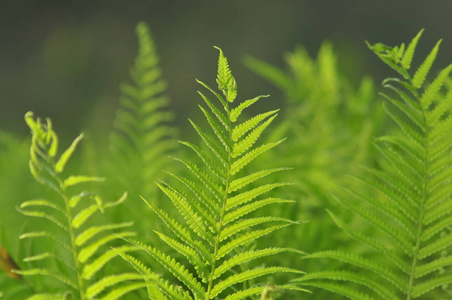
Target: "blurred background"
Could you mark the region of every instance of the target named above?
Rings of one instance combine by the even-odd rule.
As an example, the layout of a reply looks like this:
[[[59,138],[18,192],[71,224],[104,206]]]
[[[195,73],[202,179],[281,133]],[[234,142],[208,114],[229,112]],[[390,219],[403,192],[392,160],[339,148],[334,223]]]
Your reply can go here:
[[[241,62],[246,54],[285,68],[283,54],[302,44],[314,55],[323,40],[331,40],[339,57],[339,66],[356,83],[363,75],[372,75],[379,83],[383,77],[393,74],[366,48],[365,40],[393,45],[409,41],[422,28],[426,29],[417,57],[424,57],[439,38],[445,38],[437,66],[443,66],[450,61],[449,55],[452,51],[452,37],[451,24],[452,0],[425,1],[421,0],[385,1],[320,0],[316,1],[293,0],[265,1],[261,0],[195,1],[178,0],[166,1],[137,0],[131,1],[80,0],[76,1],[52,0],[1,0],[0,5],[0,128],[26,135],[28,131],[22,119],[25,112],[32,109],[38,115],[51,117],[62,135],[76,133],[86,128],[102,131],[110,126],[117,106],[120,83],[128,80],[128,71],[133,62],[137,47],[134,29],[138,21],[145,21],[150,25],[160,55],[163,74],[169,84],[168,90],[178,123],[183,125],[198,103],[196,77],[213,85],[218,54],[213,45],[222,47],[228,57],[239,86],[239,95],[247,97],[268,93],[272,95],[271,101],[280,101],[282,93],[247,69]]]

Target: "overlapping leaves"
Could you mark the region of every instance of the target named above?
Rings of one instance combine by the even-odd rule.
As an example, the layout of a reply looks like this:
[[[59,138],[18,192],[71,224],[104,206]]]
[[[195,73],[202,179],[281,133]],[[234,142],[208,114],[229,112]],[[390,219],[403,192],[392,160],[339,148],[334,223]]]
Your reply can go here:
[[[383,170],[369,169],[369,179],[363,177],[362,182],[376,190],[376,195],[366,195],[355,191],[347,190],[348,197],[337,199],[350,210],[368,222],[380,235],[369,236],[347,224],[330,212],[337,224],[358,241],[372,249],[364,255],[348,253],[336,250],[313,253],[310,258],[325,258],[338,260],[351,266],[349,271],[323,271],[307,275],[298,281],[305,285],[319,287],[345,296],[352,299],[438,299],[448,297],[447,287],[452,281],[452,258],[450,254],[452,242],[452,204],[450,197],[452,190],[450,183],[451,177],[451,157],[452,143],[449,137],[452,132],[451,108],[452,104],[452,93],[447,82],[452,69],[451,65],[442,70],[430,83],[426,83],[427,76],[438,52],[440,41],[435,46],[414,73],[410,72],[413,56],[422,31],[407,46],[389,47],[379,43],[370,47],[379,57],[404,78],[389,78],[384,81],[384,86],[390,90],[392,94],[384,95],[391,105],[385,106],[386,112],[401,129],[399,135],[381,137],[376,142],[376,146],[386,160]],[[358,202],[350,202],[354,198]]]

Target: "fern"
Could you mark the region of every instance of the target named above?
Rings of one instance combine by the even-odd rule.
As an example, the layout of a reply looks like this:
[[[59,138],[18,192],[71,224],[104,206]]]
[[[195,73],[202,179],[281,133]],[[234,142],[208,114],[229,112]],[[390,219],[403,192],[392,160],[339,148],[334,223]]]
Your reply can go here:
[[[259,238],[295,223],[289,220],[270,216],[260,218],[250,217],[251,213],[260,207],[272,204],[291,202],[276,198],[262,198],[261,195],[288,183],[272,183],[250,188],[250,184],[277,170],[266,170],[244,175],[241,170],[258,156],[281,143],[282,141],[257,146],[257,140],[261,134],[270,124],[276,115],[276,111],[265,115],[259,115],[240,123],[236,122],[244,110],[265,96],[260,96],[231,107],[237,96],[237,84],[230,70],[228,62],[221,49],[217,48],[220,52],[218,66],[217,83],[222,95],[216,92],[203,82],[197,81],[204,87],[220,102],[221,108],[216,107],[203,92],[199,92],[208,108],[200,107],[211,128],[213,134],[209,133],[190,120],[190,122],[202,140],[204,147],[187,142],[181,142],[194,152],[203,163],[199,165],[189,160],[176,159],[188,168],[192,176],[183,177],[170,173],[181,185],[170,185],[164,182],[157,183],[162,192],[167,195],[183,219],[183,223],[172,217],[152,203],[145,200],[148,205],[161,219],[173,233],[174,237],[157,231],[159,238],[176,251],[188,264],[180,262],[173,257],[152,246],[146,245],[134,240],[130,240],[133,245],[140,247],[156,260],[176,278],[186,289],[181,289],[179,285],[162,279],[151,281],[149,291],[164,293],[165,298],[149,297],[153,299],[216,299],[220,297],[228,300],[245,298],[263,293],[266,289],[265,284],[251,284],[255,279],[280,272],[302,273],[289,267],[268,266],[249,269],[242,267],[247,263],[260,258],[291,251],[299,252],[295,249],[281,248],[250,249],[240,253],[241,248]],[[152,272],[142,268],[141,263],[129,258],[129,262],[142,272]],[[283,285],[278,288],[304,290],[296,287]],[[236,290],[239,284],[244,284],[241,290]]]
[[[40,292],[26,299],[66,299],[72,295],[73,299],[92,299],[105,290],[109,285],[105,280],[119,278],[125,281],[124,274],[109,275],[105,278],[101,270],[109,261],[119,254],[138,249],[132,245],[121,246],[109,250],[104,248],[113,240],[133,236],[134,232],[127,229],[132,223],[97,225],[93,224],[90,219],[99,212],[103,214],[108,209],[123,203],[127,196],[126,192],[118,201],[104,202],[96,193],[87,191],[75,192],[74,188],[82,184],[103,181],[102,178],[79,175],[61,176],[67,163],[83,138],[83,134],[79,135],[61,155],[57,158],[58,144],[58,138],[49,119],[44,123],[40,119],[34,120],[32,112],[26,114],[25,119],[32,132],[32,140],[30,152],[31,158],[29,164],[31,173],[36,180],[56,193],[60,199],[56,202],[41,198],[23,202],[18,209],[24,216],[47,220],[55,228],[51,231],[49,226],[44,230],[36,230],[24,233],[19,237],[23,239],[34,239],[38,238],[46,245],[45,240],[54,240],[54,246],[42,252],[28,256],[24,260],[30,267],[14,271],[24,277],[36,276],[52,278],[54,283],[59,282],[58,287],[45,292]],[[107,295],[103,299],[118,299]],[[56,268],[51,268],[51,261]]]
[[[387,113],[401,129],[400,135],[379,138],[375,145],[386,160],[383,171],[368,169],[373,180],[361,179],[375,190],[377,195],[365,195],[348,189],[348,197],[338,201],[373,226],[381,235],[376,238],[367,234],[359,233],[333,213],[330,213],[337,224],[358,241],[368,246],[371,250],[361,255],[348,253],[338,250],[317,252],[308,257],[313,258],[329,258],[351,265],[350,271],[326,271],[310,274],[297,281],[304,285],[319,287],[345,296],[352,299],[413,299],[417,298],[428,299],[446,298],[449,294],[444,290],[452,281],[452,258],[450,254],[452,238],[451,225],[452,205],[450,199],[451,190],[450,183],[451,174],[450,169],[452,144],[449,136],[452,130],[451,115],[452,93],[446,82],[452,69],[451,65],[442,70],[431,83],[426,84],[426,78],[436,57],[441,41],[437,43],[421,65],[413,73],[410,69],[415,50],[422,30],[405,49],[405,44],[395,47],[389,47],[379,43],[369,47],[382,60],[403,77],[401,78],[387,78],[383,85],[393,93],[384,95],[392,107],[385,107]],[[394,108],[402,112],[403,116],[393,112]],[[354,198],[360,202],[352,203],[349,198]],[[363,287],[359,292],[357,286]]]
[[[296,182],[297,194],[307,198],[305,205],[313,206],[326,205],[329,199],[329,193],[338,190],[343,183],[340,175],[351,165],[358,164],[368,161],[372,154],[367,144],[370,138],[379,126],[380,120],[380,113],[373,106],[373,101],[375,97],[373,81],[367,77],[363,79],[358,87],[353,86],[340,71],[337,65],[338,58],[331,43],[324,42],[318,52],[317,56],[314,60],[303,47],[296,47],[295,51],[286,54],[287,72],[265,62],[249,57],[245,60],[246,65],[252,70],[277,87],[284,93],[285,108],[283,112],[284,122],[279,123],[272,136],[288,136],[289,139],[284,148],[278,151],[279,155],[283,151],[283,158],[294,166],[296,170],[285,175],[290,175],[290,180]]]
[[[111,135],[111,147],[117,167],[114,173],[121,187],[129,191],[132,199],[138,199],[138,194],[154,199],[157,190],[153,182],[163,174],[161,170],[166,167],[170,161],[167,156],[176,146],[174,139],[175,129],[168,124],[174,117],[167,109],[169,102],[168,98],[165,94],[166,84],[161,77],[161,71],[158,65],[159,61],[149,28],[146,23],[140,22],[136,28],[139,45],[139,50],[133,67],[130,72],[133,84],[123,84],[121,88],[122,96],[120,100],[120,108],[117,113],[114,123],[116,129]],[[139,204],[134,206],[141,208]]]

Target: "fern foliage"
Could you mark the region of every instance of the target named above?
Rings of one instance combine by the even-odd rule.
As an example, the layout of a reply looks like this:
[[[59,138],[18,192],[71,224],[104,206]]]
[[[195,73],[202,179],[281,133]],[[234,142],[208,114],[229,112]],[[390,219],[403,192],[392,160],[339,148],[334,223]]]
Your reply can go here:
[[[137,249],[130,245],[107,248],[115,239],[133,236],[134,232],[129,229],[132,223],[106,224],[97,224],[92,221],[94,216],[98,217],[107,210],[122,203],[127,197],[126,192],[118,201],[105,202],[96,193],[86,190],[78,190],[82,185],[102,181],[102,178],[79,175],[62,175],[67,163],[83,138],[83,134],[79,135],[65,151],[58,156],[58,138],[49,119],[45,121],[33,119],[33,113],[29,112],[25,115],[25,120],[31,130],[32,136],[29,165],[31,173],[36,180],[56,193],[59,201],[53,201],[46,198],[39,198],[23,202],[18,209],[23,215],[32,218],[43,219],[54,226],[48,226],[43,230],[28,231],[20,236],[20,239],[37,239],[46,246],[46,240],[51,240],[54,246],[49,248],[42,252],[34,253],[23,259],[28,267],[14,272],[26,278],[33,276],[48,277],[59,284],[53,284],[54,288],[38,293],[26,299],[118,299],[108,294],[99,298],[113,282],[119,283],[126,280],[126,274],[115,274],[106,276],[102,269],[109,261],[120,254]]]
[[[436,57],[441,41],[437,43],[421,64],[414,71],[411,67],[416,47],[422,31],[409,44],[391,47],[378,43],[369,47],[378,57],[398,73],[398,77],[386,79],[382,84],[391,92],[384,95],[388,102],[384,109],[400,128],[399,135],[385,136],[376,140],[376,146],[385,159],[383,170],[368,169],[369,176],[360,180],[375,190],[375,194],[369,195],[352,190],[345,191],[347,195],[337,200],[345,207],[368,222],[378,234],[366,234],[347,224],[338,216],[330,212],[335,222],[355,239],[368,247],[369,251],[358,254],[337,250],[317,252],[308,257],[318,259],[333,259],[349,265],[348,269],[337,271],[323,271],[307,275],[298,281],[304,285],[319,287],[345,296],[351,299],[438,299],[450,297],[446,287],[452,283],[452,229],[451,174],[451,157],[452,143],[450,137],[452,130],[452,92],[447,82],[452,68],[452,64],[445,68],[428,84],[426,78]]]
[[[284,93],[284,100],[285,108],[282,113],[285,121],[278,124],[272,136],[288,136],[288,140],[278,154],[283,153],[283,160],[291,163],[297,170],[286,174],[290,176],[291,182],[295,182],[297,196],[302,195],[306,200],[303,204],[313,206],[324,205],[328,203],[329,193],[339,189],[342,183],[340,175],[351,165],[368,161],[372,154],[368,146],[368,141],[380,123],[380,112],[374,108],[373,103],[375,96],[373,80],[366,76],[356,87],[349,83],[345,75],[338,67],[339,58],[330,42],[324,42],[318,52],[316,58],[312,58],[306,49],[299,46],[292,52],[287,53],[284,57],[287,65],[287,70],[283,70],[256,58],[249,57],[244,61],[248,67],[278,88]]]
[[[283,182],[275,182],[267,184],[258,184],[259,180],[272,173],[286,170],[286,168],[260,170],[247,174],[242,170],[247,166],[259,155],[280,144],[283,140],[261,145],[257,142],[263,132],[276,117],[277,111],[265,113],[240,121],[243,111],[265,96],[260,96],[235,104],[237,96],[237,84],[230,70],[228,62],[222,51],[218,48],[220,52],[218,65],[217,82],[220,93],[216,92],[205,83],[198,81],[218,102],[219,107],[203,92],[198,92],[207,106],[199,106],[210,127],[210,133],[190,120],[191,124],[202,140],[202,145],[198,146],[189,142],[180,142],[198,156],[200,162],[175,158],[191,172],[186,177],[171,173],[176,182],[172,185],[162,181],[157,183],[162,192],[166,194],[180,214],[182,220],[173,217],[149,201],[145,200],[149,206],[161,219],[173,234],[157,232],[159,238],[176,252],[174,256],[167,254],[152,246],[143,244],[138,241],[129,240],[135,245],[143,249],[173,275],[178,283],[161,278],[149,281],[148,290],[151,299],[242,299],[263,293],[268,293],[265,282],[259,284],[253,283],[256,279],[280,272],[301,273],[301,271],[289,267],[277,266],[262,266],[254,268],[244,268],[246,264],[261,258],[296,250],[287,248],[270,247],[262,249],[254,249],[245,247],[254,241],[277,230],[295,224],[290,220],[271,216],[253,217],[252,213],[262,207],[292,201],[263,195],[270,191],[288,185]],[[142,274],[152,274],[156,271],[149,270],[131,256],[125,258]],[[274,288],[302,290],[292,285],[279,285]]]
[[[120,107],[117,112],[114,124],[116,129],[111,136],[111,147],[117,167],[115,171],[119,185],[129,191],[131,198],[138,199],[139,194],[153,199],[157,190],[153,182],[163,175],[162,169],[168,166],[169,161],[168,155],[177,145],[174,139],[175,130],[170,124],[173,118],[172,114],[168,109],[169,100],[165,93],[167,84],[162,78],[160,69],[158,65],[159,59],[156,50],[148,25],[142,22],[137,25],[136,29],[139,45],[139,50],[134,65],[130,71],[131,83],[125,83],[121,85]]]

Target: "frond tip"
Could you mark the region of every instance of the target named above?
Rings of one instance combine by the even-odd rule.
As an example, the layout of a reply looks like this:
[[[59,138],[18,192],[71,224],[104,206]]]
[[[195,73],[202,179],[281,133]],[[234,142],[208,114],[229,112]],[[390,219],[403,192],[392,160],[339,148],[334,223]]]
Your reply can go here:
[[[217,77],[217,82],[219,90],[221,90],[228,101],[232,103],[235,99],[237,95],[237,85],[235,80],[230,70],[229,65],[227,59],[224,55],[222,50],[218,47],[215,46],[215,48],[219,50],[218,70]]]

